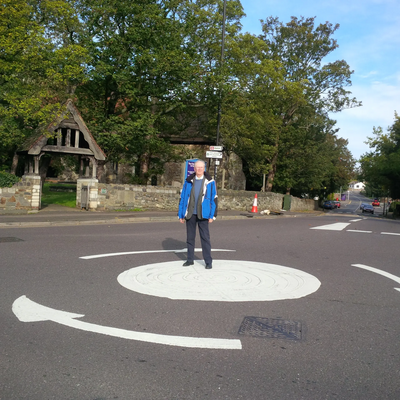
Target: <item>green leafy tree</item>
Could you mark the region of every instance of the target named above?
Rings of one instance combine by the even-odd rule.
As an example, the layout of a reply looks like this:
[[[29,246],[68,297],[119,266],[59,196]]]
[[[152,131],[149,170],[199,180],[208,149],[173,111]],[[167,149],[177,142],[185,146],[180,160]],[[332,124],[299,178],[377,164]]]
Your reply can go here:
[[[79,106],[100,144],[112,159],[136,164],[143,182],[166,161],[174,158],[173,149],[163,138],[184,128],[182,113],[195,119],[199,116],[198,108],[202,109],[201,114],[207,117],[215,104],[216,92],[216,62],[220,53],[220,35],[215,36],[216,32],[221,30],[221,2],[207,1],[168,1],[142,0],[133,2],[126,0],[80,0],[80,17],[86,28],[82,36],[91,56],[90,81],[78,88]],[[234,32],[239,28],[235,12],[241,13],[240,2],[232,2],[228,30]],[[210,124],[204,124],[203,135],[211,135]]]
[[[375,128],[373,131],[374,137],[369,137],[366,143],[374,150],[363,155],[360,159],[361,178],[367,182],[367,190],[371,196],[381,196],[385,195],[389,192],[391,197],[396,199],[400,198],[400,116],[395,112],[395,120],[392,126],[388,128],[387,133],[384,133],[381,127]]]
[[[61,104],[72,95],[76,86],[85,79],[85,64],[87,57],[85,49],[71,40],[61,40],[65,33],[62,29],[75,18],[75,23],[78,23],[74,11],[66,1],[38,0],[0,0],[0,7],[0,131],[0,147],[3,163],[9,163],[10,156],[21,143],[40,125],[48,124],[50,119],[61,109]],[[53,21],[52,26],[49,22],[50,14]]]
[[[241,96],[232,99],[231,113],[225,123],[226,128],[224,138],[246,161],[253,175],[262,173],[267,175],[267,191],[271,191],[274,183],[279,190],[289,191],[294,187],[299,187],[308,181],[313,187],[322,182],[324,173],[318,172],[329,160],[327,152],[322,150],[329,147],[325,142],[331,140],[333,121],[328,118],[328,113],[360,105],[345,88],[351,84],[350,77],[352,72],[345,61],[323,64],[323,59],[337,47],[337,42],[331,38],[338,26],[327,23],[314,27],[314,18],[293,18],[286,26],[273,17],[262,22],[263,34],[257,38],[241,36],[238,46],[240,57],[235,58],[236,76]],[[247,60],[246,69],[238,67],[240,58]],[[240,114],[235,118],[234,108],[240,109]],[[246,121],[247,127],[240,121]],[[264,65],[264,71],[259,70]]]

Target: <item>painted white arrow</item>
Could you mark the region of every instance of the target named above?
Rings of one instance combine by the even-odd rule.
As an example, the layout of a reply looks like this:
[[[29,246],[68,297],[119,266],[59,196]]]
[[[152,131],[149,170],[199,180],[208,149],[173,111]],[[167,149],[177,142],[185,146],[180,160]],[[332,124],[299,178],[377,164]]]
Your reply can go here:
[[[400,277],[398,277],[385,271],[372,267],[367,266],[362,264],[352,264],[352,266],[360,268],[371,271],[386,277],[400,284]],[[400,288],[393,288],[396,290],[400,291]]]
[[[161,253],[183,253],[188,251],[185,247],[184,249],[172,250],[158,250],[138,251],[124,252],[114,253],[110,253],[94,255],[86,256],[79,257],[79,258],[84,259],[91,259],[107,257],[126,255],[140,254]],[[234,252],[237,250],[219,249],[213,249],[210,251],[215,252]],[[195,252],[200,252],[203,250],[200,248],[195,248]]]
[[[98,325],[81,321],[74,319],[83,317],[85,315],[66,312],[50,308],[39,304],[31,300],[24,295],[15,300],[12,306],[12,310],[18,319],[22,322],[51,321],[67,326],[85,331],[103,334],[120,338],[154,343],[174,346],[196,348],[221,349],[242,349],[241,341],[236,339],[227,339],[205,338],[178,336],[165,335],[143,332],[139,332]]]
[[[338,222],[338,223],[329,224],[310,228],[310,229],[323,230],[330,230],[341,231],[347,227],[351,223],[342,223]]]

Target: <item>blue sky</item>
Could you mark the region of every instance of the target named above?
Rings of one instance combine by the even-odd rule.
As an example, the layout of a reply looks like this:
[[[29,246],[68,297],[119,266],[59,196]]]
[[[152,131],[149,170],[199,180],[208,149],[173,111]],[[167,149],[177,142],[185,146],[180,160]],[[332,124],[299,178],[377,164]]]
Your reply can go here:
[[[333,24],[339,23],[340,27],[335,33],[334,37],[337,41],[339,46],[326,61],[331,61],[344,59],[354,71],[352,78],[353,85],[349,88],[355,98],[363,103],[362,107],[346,110],[332,116],[337,122],[338,136],[349,140],[348,148],[356,159],[370,150],[368,145],[364,143],[368,137],[373,136],[373,127],[381,126],[385,132],[393,124],[395,110],[400,114],[400,0],[254,0],[241,0],[246,16],[242,21],[244,33],[261,34],[260,18],[265,20],[268,16],[278,17],[281,22],[285,23],[290,21],[291,16],[302,17],[316,17],[316,23],[323,23],[327,21]]]

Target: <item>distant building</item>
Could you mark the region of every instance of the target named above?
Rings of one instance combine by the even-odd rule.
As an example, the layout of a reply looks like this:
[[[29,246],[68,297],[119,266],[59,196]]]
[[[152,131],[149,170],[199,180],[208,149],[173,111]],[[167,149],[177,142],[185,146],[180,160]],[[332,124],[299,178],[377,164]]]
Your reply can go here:
[[[353,190],[363,190],[365,188],[365,184],[361,182],[352,182],[349,184],[349,188]]]

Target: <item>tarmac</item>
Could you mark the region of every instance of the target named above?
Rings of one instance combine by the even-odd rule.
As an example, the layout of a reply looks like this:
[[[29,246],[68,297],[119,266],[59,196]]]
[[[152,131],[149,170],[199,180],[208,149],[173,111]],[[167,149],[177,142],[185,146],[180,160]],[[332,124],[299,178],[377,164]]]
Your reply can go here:
[[[178,221],[177,211],[170,211],[154,210],[125,212],[127,211],[89,211],[52,204],[44,207],[36,212],[25,212],[11,211],[0,214],[0,228],[21,227],[38,227],[61,226],[92,225],[159,222]],[[218,210],[217,220],[227,220],[257,218],[268,219],[319,215],[324,214],[320,211],[298,212],[285,211],[280,210],[273,214],[265,215],[259,213],[252,213],[246,210],[241,211],[237,210]]]

